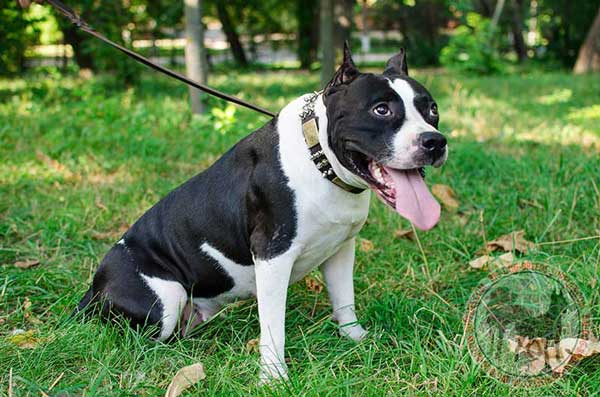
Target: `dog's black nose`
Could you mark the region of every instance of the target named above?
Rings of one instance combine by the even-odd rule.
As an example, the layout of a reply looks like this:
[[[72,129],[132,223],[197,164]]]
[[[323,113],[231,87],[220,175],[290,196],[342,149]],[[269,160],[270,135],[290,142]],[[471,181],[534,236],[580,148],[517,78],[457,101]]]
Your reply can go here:
[[[420,134],[419,139],[420,146],[427,152],[441,152],[445,147],[447,143],[446,137],[438,132],[429,131]]]

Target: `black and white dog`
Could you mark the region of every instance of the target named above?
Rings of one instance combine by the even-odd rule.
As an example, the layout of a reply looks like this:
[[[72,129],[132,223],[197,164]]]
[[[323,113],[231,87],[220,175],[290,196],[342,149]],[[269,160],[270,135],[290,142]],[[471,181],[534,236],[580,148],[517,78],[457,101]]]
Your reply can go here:
[[[359,72],[345,47],[343,63],[323,92],[303,96],[288,104],[274,119],[239,142],[210,167],[173,191],[145,213],[107,253],[94,276],[93,284],[79,304],[77,311],[94,306],[108,319],[116,315],[126,317],[133,327],[153,325],[157,328],[157,338],[163,340],[210,318],[225,304],[239,298],[257,297],[260,324],[261,380],[286,376],[284,359],[286,294],[289,285],[300,280],[317,266],[321,268],[341,334],[357,341],[365,338],[366,332],[358,322],[354,307],[353,273],[355,238],[367,218],[371,188],[379,198],[420,229],[427,230],[436,224],[440,215],[440,207],[428,190],[422,176],[422,166],[441,166],[447,158],[446,138],[438,132],[438,112],[436,103],[426,89],[408,76],[404,50],[390,59],[382,75]]]

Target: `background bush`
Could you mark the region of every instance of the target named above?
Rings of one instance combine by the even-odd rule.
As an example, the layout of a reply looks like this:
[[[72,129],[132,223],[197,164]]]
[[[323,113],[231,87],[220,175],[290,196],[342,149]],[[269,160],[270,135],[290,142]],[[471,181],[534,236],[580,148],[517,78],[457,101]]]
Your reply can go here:
[[[457,27],[454,33],[451,37],[447,46],[442,49],[440,57],[441,64],[451,69],[466,73],[487,74],[497,73],[503,71],[503,64],[500,54],[497,49],[497,45],[492,45],[499,42],[498,31],[491,28],[490,21],[475,13],[468,13],[466,20],[466,24],[461,26]]]
[[[0,7],[0,41],[1,45],[0,56],[0,75],[10,75],[18,72],[24,69],[26,52],[29,47],[37,43],[39,33],[32,25],[33,20],[29,19],[27,14],[25,13],[17,6],[16,1],[8,1]]]

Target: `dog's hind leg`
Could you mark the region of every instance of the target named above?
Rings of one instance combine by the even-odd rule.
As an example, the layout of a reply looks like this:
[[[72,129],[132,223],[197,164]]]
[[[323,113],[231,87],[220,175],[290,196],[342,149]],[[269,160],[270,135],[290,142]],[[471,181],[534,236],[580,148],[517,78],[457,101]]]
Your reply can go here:
[[[333,307],[333,318],[338,322],[340,334],[356,341],[360,341],[367,335],[367,331],[358,323],[357,317],[355,311],[355,301],[353,283],[353,270],[355,255],[355,239],[353,238],[346,242],[339,248],[338,252],[328,259],[320,268],[324,276],[330,300]]]
[[[179,282],[175,281],[166,280],[156,277],[152,277],[142,274],[141,276],[157,297],[161,307],[161,316],[160,320],[161,326],[161,331],[158,340],[164,340],[172,335],[179,322],[180,315],[186,304],[188,297],[184,288]]]
[[[76,307],[71,314],[71,317],[73,317],[80,313],[85,311],[85,310],[92,301],[93,299],[93,292],[91,286],[84,295]]]
[[[82,310],[87,305],[93,310],[99,310],[103,318],[110,320],[119,317],[126,319],[133,328],[158,327],[158,332],[153,336],[160,340],[166,339],[172,335],[178,323],[180,314],[188,298],[187,294],[183,286],[178,282],[144,274],[142,269],[134,263],[126,248],[123,244],[117,244],[106,255],[94,277],[92,288],[83,298],[77,310]]]

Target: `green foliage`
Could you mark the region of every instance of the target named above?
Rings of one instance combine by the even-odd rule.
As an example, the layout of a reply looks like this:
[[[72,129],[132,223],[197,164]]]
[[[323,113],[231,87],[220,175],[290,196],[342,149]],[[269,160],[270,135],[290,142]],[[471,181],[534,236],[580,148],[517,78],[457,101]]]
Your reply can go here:
[[[19,7],[16,1],[3,1],[0,7],[0,75],[14,74],[24,69],[26,52],[29,47],[36,44],[39,32],[32,27],[33,19],[27,17],[26,12]]]
[[[143,27],[148,30],[152,31],[155,37],[159,37],[163,36],[162,32],[166,28],[170,28],[183,30],[183,1],[178,1],[174,2],[165,0],[136,0],[138,3],[138,11],[135,15],[136,25],[136,30],[139,30]],[[207,7],[205,5],[203,11],[205,12]]]
[[[438,65],[440,62],[440,54],[443,48],[447,43],[447,37],[442,35],[438,36],[434,40],[429,40],[425,37],[417,33],[408,36],[406,41],[403,45],[406,49],[410,57],[409,62],[415,66],[425,66]],[[398,47],[396,47],[394,52],[398,52]]]
[[[600,5],[599,1],[580,1],[574,2],[570,0],[538,0],[538,10],[539,30],[542,41],[536,46],[541,49],[540,54],[544,58],[558,60],[564,66],[570,68],[574,65],[579,49],[589,30]]]
[[[497,73],[503,71],[503,64],[499,53],[495,44],[499,41],[490,26],[490,22],[479,14],[471,12],[466,15],[466,25],[462,25],[456,28],[451,37],[447,46],[442,49],[440,60],[445,67],[462,72],[469,73],[475,73],[480,75]]]
[[[222,134],[226,133],[234,126],[236,118],[236,108],[233,104],[229,103],[222,109],[214,106],[211,110],[211,114],[214,120],[214,129]]]
[[[76,61],[80,67],[90,68],[96,71],[105,71],[115,74],[121,82],[130,85],[136,82],[140,72],[141,66],[137,63],[106,44],[76,29],[68,20],[61,16],[57,16],[57,21],[67,41],[74,49]],[[93,0],[83,0],[77,5],[76,10],[89,24],[108,38],[126,47],[131,45],[132,31],[134,24],[136,7],[126,7],[121,0],[107,0],[100,2]]]
[[[414,66],[429,65],[435,65],[439,63],[439,55],[441,48],[447,43],[443,30],[451,17],[448,6],[445,0],[378,0],[371,7],[369,13],[375,22],[375,29],[384,31],[395,30],[401,33],[400,44],[395,46],[392,52],[396,52],[400,46],[405,47],[410,58],[409,63]],[[387,38],[383,38],[383,45],[391,40]]]
[[[32,29],[39,32],[39,43],[40,45],[60,43],[62,40],[62,34],[55,19],[52,14],[52,10],[48,7],[37,5],[35,5],[26,10],[26,14],[30,20]]]

